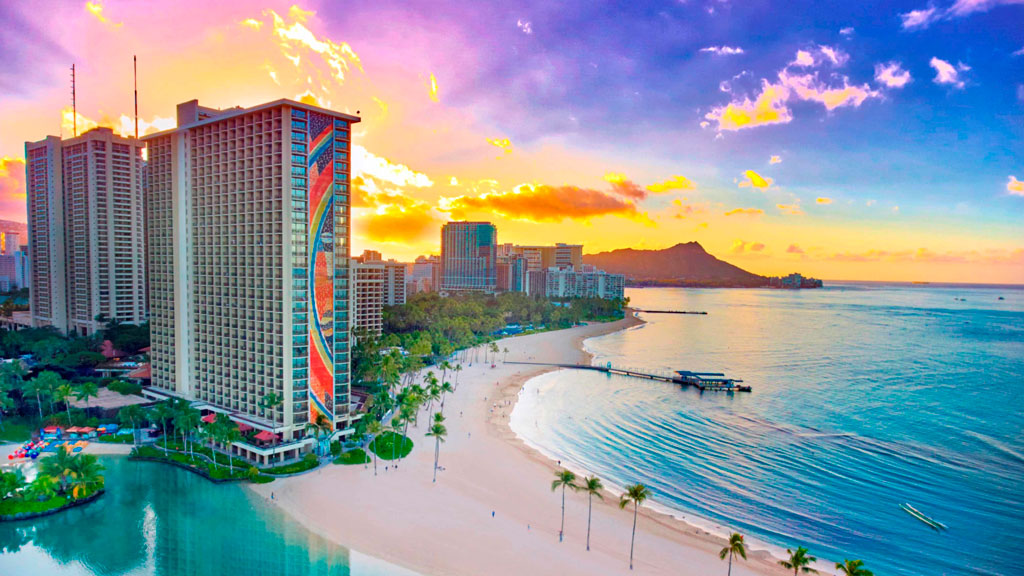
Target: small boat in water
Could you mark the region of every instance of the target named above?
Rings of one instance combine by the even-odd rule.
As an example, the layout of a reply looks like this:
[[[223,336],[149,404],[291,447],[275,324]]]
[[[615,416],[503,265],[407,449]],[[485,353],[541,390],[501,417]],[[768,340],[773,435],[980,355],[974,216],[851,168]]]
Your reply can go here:
[[[901,509],[920,521],[926,524],[937,531],[942,531],[947,530],[947,526],[925,515],[912,506],[908,503],[904,503],[899,505]]]

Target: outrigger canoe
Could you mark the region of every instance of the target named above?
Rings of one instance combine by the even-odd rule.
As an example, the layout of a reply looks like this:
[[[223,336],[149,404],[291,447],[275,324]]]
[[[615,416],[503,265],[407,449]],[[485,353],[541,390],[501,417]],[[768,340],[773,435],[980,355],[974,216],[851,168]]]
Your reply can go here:
[[[947,530],[947,526],[925,515],[909,504],[905,503],[899,505],[901,509],[920,521],[926,524],[937,531]]]

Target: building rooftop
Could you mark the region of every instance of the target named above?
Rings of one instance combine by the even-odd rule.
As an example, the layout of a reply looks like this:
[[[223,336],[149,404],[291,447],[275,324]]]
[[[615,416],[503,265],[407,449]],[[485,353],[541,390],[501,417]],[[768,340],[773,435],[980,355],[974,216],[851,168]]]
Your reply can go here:
[[[176,132],[254,112],[273,108],[284,105],[312,112],[318,112],[343,118],[352,123],[357,123],[361,121],[360,117],[287,99],[281,99],[248,108],[237,107],[221,110],[199,106],[198,100],[189,101],[178,105],[178,127],[147,135],[140,139],[144,141]],[[197,120],[190,122],[182,122],[184,110],[182,109],[187,106],[193,108]]]

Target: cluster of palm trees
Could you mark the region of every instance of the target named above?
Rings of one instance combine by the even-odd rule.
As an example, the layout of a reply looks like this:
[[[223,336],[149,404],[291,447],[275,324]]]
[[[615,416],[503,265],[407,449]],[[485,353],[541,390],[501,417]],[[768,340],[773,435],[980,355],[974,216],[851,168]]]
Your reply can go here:
[[[9,472],[0,473],[0,498],[7,499],[45,501],[59,494],[73,500],[87,496],[102,488],[104,483],[103,467],[98,461],[96,456],[83,453],[71,453],[61,448],[55,455],[42,459],[39,463],[39,472],[31,483],[27,483],[20,469]]]
[[[16,390],[20,392],[21,398],[33,398],[37,407],[40,421],[44,420],[46,407],[51,415],[56,412],[57,405],[63,404],[68,418],[68,425],[72,426],[72,415],[70,403],[72,399],[84,401],[88,410],[89,400],[98,396],[99,388],[95,381],[87,380],[75,384],[66,380],[56,372],[45,370],[28,380],[24,380],[28,373],[20,361],[15,360],[0,364],[0,430],[3,425],[3,411],[15,407],[9,393]]]
[[[788,559],[777,561],[779,565],[793,572],[797,576],[801,573],[817,573],[818,571],[810,566],[818,559],[810,555],[808,549],[801,546],[795,550],[787,549]],[[720,550],[719,557],[724,560],[728,559],[728,570],[727,574],[731,575],[732,557],[737,556],[746,560],[746,546],[742,535],[734,532],[730,536],[726,546]],[[837,571],[846,576],[873,576],[872,572],[864,568],[862,560],[847,560],[842,563],[835,563]]]
[[[561,523],[559,533],[559,542],[563,541],[565,517],[565,495],[567,490],[586,493],[588,500],[588,511],[586,545],[586,550],[590,551],[590,541],[592,510],[592,503],[595,496],[603,500],[602,491],[604,487],[600,479],[596,476],[585,477],[581,483],[577,484],[577,475],[566,468],[555,473],[556,478],[551,485],[552,492],[561,489]],[[621,510],[633,505],[634,515],[631,539],[629,562],[630,569],[633,570],[633,565],[635,538],[639,506],[650,497],[650,491],[644,484],[639,483],[627,485],[624,493],[620,496],[619,505]]]
[[[590,551],[590,540],[593,497],[603,500],[603,484],[597,476],[587,476],[578,484],[576,474],[566,468],[555,472],[555,479],[551,484],[551,491],[561,490],[561,521],[558,541],[563,542],[565,519],[565,498],[567,490],[586,493],[588,500],[586,550]],[[632,506],[634,514],[631,536],[629,566],[632,571],[634,564],[635,539],[639,506],[650,497],[651,491],[645,485],[638,483],[627,486],[619,501],[620,510]],[[818,558],[809,555],[807,548],[799,547],[794,551],[787,548],[788,559],[779,561],[780,565],[793,571],[795,576],[801,573],[818,573],[811,566]],[[729,537],[727,545],[720,550],[719,555],[722,560],[728,560],[728,570],[727,574],[731,576],[731,569],[734,557],[747,558],[744,537],[738,533],[732,533]],[[872,572],[865,569],[861,560],[846,560],[835,567],[845,576],[873,576]]]

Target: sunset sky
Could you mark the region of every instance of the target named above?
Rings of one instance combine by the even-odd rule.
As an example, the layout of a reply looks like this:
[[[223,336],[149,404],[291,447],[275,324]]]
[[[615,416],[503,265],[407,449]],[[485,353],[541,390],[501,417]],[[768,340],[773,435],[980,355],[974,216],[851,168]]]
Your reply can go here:
[[[4,2],[0,11],[0,218],[24,221],[24,142],[71,131],[70,65],[77,65],[79,129],[100,123],[131,132],[133,53],[139,57],[140,122],[144,133],[173,126],[176,103],[194,99],[213,107],[249,106],[280,98],[302,99],[364,118],[354,134],[354,253],[371,247],[400,260],[438,251],[440,224],[449,218],[494,220],[502,243],[584,243],[586,253],[624,247],[661,248],[696,239],[711,253],[753,272],[775,275],[795,271],[828,279],[1024,283],[1024,0],[917,0],[904,3],[694,0],[608,4],[587,1],[415,2],[117,2],[97,2]]]

